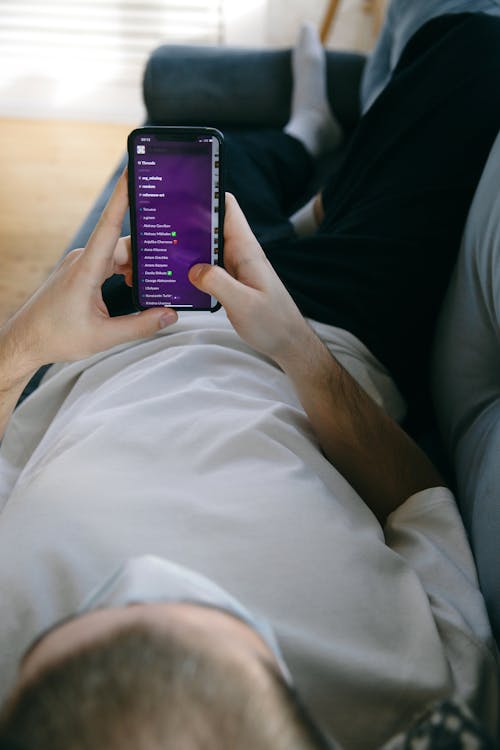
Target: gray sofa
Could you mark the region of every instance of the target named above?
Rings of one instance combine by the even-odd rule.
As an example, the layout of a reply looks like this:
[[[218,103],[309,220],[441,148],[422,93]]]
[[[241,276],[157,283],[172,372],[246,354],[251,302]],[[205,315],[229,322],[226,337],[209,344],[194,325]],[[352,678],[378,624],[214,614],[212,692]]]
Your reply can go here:
[[[291,50],[270,50],[174,45],[164,45],[155,50],[148,60],[143,79],[143,93],[147,116],[146,124],[165,125],[211,125],[224,131],[254,131],[260,128],[280,128],[288,121],[292,81],[290,60]],[[358,95],[362,73],[366,58],[359,54],[329,52],[327,56],[327,74],[329,98],[347,136],[352,132],[360,116]],[[65,252],[85,245],[126,162],[125,153]],[[107,281],[104,288],[106,299],[112,300],[114,314],[124,314],[130,310],[131,296],[124,294],[122,276]],[[306,187],[305,195],[311,194],[321,182],[323,172],[331,171],[341,161],[342,149],[317,173],[315,181]],[[128,216],[123,227],[123,232],[128,235],[130,228]]]
[[[500,132],[490,153],[474,198],[463,235],[462,245],[437,324],[434,339],[434,354],[431,369],[431,384],[440,434],[454,469],[453,474],[461,514],[468,532],[478,569],[480,582],[497,643],[500,647]]]
[[[251,131],[260,128],[281,128],[288,120],[291,89],[290,50],[271,51],[166,45],[152,52],[145,71],[143,91],[148,123],[163,125],[208,125],[218,127],[224,132],[232,130]],[[327,61],[329,98],[348,138],[359,118],[359,89],[365,58],[359,54],[327,52]],[[486,542],[488,549],[486,556],[481,544],[483,537],[475,537],[471,513],[467,511],[465,518],[477,556],[486,567],[481,573],[481,582],[486,582],[486,598],[495,628],[496,640],[500,644],[500,579],[496,562],[500,557],[490,533]],[[65,252],[85,245],[126,162],[125,153]],[[434,424],[429,424],[424,432],[415,437],[454,484],[455,474],[449,466]],[[113,315],[130,311],[130,297],[121,277],[116,276],[105,283],[106,298],[113,301]],[[499,489],[490,487],[485,489],[489,516],[478,527],[487,537],[488,523],[500,531]],[[447,389],[446,379],[455,365],[450,354],[450,367],[441,367],[437,357],[434,393],[439,402],[439,392]],[[454,352],[461,342],[453,343],[453,324],[441,331]],[[31,381],[21,398],[29,394],[38,384],[45,371],[45,366]],[[334,170],[342,157],[341,149],[324,168]],[[315,183],[307,186],[304,198],[320,184],[322,175],[318,172]],[[481,517],[482,508],[476,506],[473,518]],[[129,234],[129,219],[124,222],[123,233]]]
[[[144,73],[143,92],[147,115],[147,124],[162,125],[209,125],[225,131],[253,131],[260,128],[281,128],[288,120],[292,84],[290,58],[290,50],[262,50],[174,45],[164,45],[155,50],[150,57]],[[365,58],[359,54],[329,52],[327,56],[328,88],[330,100],[347,135],[352,131],[359,118],[359,103],[358,94]],[[125,154],[66,250],[84,246],[110,194],[118,176],[126,164]],[[334,159],[333,165],[342,157],[339,152]],[[128,218],[123,229],[128,233]]]

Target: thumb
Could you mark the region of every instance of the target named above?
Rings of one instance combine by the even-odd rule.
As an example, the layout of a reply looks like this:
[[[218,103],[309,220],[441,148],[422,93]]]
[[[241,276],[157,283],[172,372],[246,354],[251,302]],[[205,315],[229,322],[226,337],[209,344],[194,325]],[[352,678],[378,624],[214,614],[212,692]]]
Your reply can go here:
[[[177,312],[168,308],[152,308],[136,314],[131,314],[113,317],[105,321],[102,327],[103,348],[109,348],[119,344],[152,336],[159,330],[176,322],[178,318]]]
[[[246,287],[235,279],[225,270],[222,267],[203,263],[199,263],[191,267],[188,274],[189,279],[193,285],[202,291],[213,296],[226,308],[230,308],[241,301],[248,291]]]

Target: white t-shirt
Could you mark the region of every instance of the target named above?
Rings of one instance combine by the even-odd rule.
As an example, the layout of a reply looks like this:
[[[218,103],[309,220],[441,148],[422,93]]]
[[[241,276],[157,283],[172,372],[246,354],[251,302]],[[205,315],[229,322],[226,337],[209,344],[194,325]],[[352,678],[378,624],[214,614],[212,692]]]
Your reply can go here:
[[[186,313],[177,324],[142,342],[121,346],[78,363],[54,365],[38,388],[13,414],[0,449],[0,699],[12,685],[19,656],[39,630],[76,609],[88,593],[128,557],[155,554],[203,573],[271,622],[298,690],[318,721],[340,743],[353,748],[372,748],[403,728],[428,702],[452,693],[464,698],[492,732],[496,729],[498,697],[496,657],[472,559],[452,496],[444,489],[427,490],[408,499],[389,519],[384,533],[371,511],[321,452],[305,414],[285,374],[271,361],[252,350],[238,337],[223,313]],[[363,386],[397,419],[405,406],[389,377],[367,349],[348,332],[314,323],[320,336]]]

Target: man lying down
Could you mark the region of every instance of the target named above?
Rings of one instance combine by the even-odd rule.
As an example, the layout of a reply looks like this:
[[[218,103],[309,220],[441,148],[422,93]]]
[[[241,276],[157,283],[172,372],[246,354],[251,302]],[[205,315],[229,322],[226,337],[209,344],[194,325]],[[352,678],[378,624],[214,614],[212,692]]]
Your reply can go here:
[[[426,371],[425,348],[455,259],[470,202],[500,123],[500,106],[480,94],[499,78],[500,21],[484,14],[456,13],[435,18],[416,28],[386,86],[363,115],[339,175],[313,203],[305,235],[303,217],[294,217],[280,241],[251,233],[262,217],[248,192],[262,179],[262,192],[284,183],[291,203],[313,161],[337,143],[341,132],[324,99],[324,58],[313,30],[306,26],[294,54],[295,85],[291,119],[284,131],[261,144],[250,175],[238,168],[246,144],[229,141],[227,212],[225,222],[225,269],[200,265],[189,270],[191,283],[220,300],[224,311],[182,315],[161,308],[111,317],[100,292],[104,279],[117,272],[131,285],[130,243],[118,235],[127,206],[126,178],[123,174],[87,246],[68,254],[32,298],[0,330],[1,515],[0,519],[1,687],[0,747],[43,748],[376,748],[427,739],[431,748],[449,740],[486,748],[498,729],[498,674],[495,648],[466,535],[452,495],[430,460],[397,424]],[[38,389],[13,411],[32,373],[52,362]],[[466,86],[460,86],[464,43],[478,52]],[[258,172],[266,154],[288,177],[280,182]],[[276,197],[276,223],[289,216],[286,200]],[[310,270],[306,277],[295,272],[300,255]],[[410,164],[412,178],[404,186],[397,178]],[[373,154],[370,176],[362,172],[368,150]],[[462,128],[448,127],[462,111]],[[357,267],[359,295],[352,294]]]

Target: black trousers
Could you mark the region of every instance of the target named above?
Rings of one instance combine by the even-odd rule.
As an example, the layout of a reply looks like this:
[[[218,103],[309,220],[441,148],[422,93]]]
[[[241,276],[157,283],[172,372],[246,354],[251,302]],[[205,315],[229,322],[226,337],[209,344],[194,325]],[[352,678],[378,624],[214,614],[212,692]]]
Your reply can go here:
[[[226,136],[226,188],[235,194],[249,222],[281,279],[305,316],[346,329],[358,336],[387,367],[410,404],[410,425],[416,426],[429,411],[427,380],[428,359],[434,324],[458,251],[467,213],[491,146],[500,127],[500,98],[497,92],[500,79],[500,19],[481,14],[455,14],[432,19],[411,38],[386,89],[362,117],[350,141],[340,171],[323,188],[325,218],[315,235],[297,239],[287,218],[313,172],[314,164],[300,142],[279,131]],[[133,311],[130,291],[119,276],[103,285],[103,297],[112,316]]]
[[[349,330],[361,339],[387,367],[409,402],[411,431],[429,418],[430,402],[427,381],[430,347],[436,319],[458,251],[468,210],[492,144],[500,128],[500,19],[482,14],[446,15],[429,21],[410,40],[386,89],[363,117],[353,135],[339,173],[327,183],[323,191],[325,218],[315,235],[298,240],[286,218],[314,168],[302,145],[283,133],[263,134],[259,137],[228,139],[228,190],[234,192],[273,265],[305,316]]]

